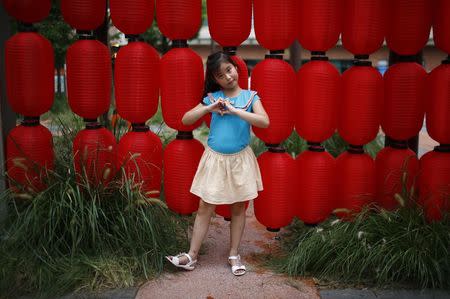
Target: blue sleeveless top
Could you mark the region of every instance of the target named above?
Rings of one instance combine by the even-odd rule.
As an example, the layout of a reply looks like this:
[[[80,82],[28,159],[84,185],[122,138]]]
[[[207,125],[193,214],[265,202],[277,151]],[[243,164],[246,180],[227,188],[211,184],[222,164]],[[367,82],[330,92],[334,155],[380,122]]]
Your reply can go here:
[[[207,143],[211,149],[217,152],[225,154],[230,154],[238,152],[245,148],[249,144],[250,138],[250,124],[236,115],[226,114],[222,116],[220,114],[213,112],[210,126],[210,130]],[[228,98],[231,104],[236,108],[245,110],[249,112],[253,111],[252,107],[255,102],[260,99],[256,92],[249,90],[242,90],[237,97]],[[204,105],[208,105],[220,98],[227,99],[221,90],[216,92],[212,93],[203,99]]]

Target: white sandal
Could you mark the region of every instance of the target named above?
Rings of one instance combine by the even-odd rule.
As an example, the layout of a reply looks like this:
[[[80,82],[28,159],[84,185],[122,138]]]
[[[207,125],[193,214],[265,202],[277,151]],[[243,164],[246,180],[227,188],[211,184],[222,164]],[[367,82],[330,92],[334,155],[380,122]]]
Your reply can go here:
[[[228,257],[228,261],[231,266],[231,270],[234,275],[236,276],[240,276],[245,274],[246,273],[246,269],[245,265],[242,265],[240,261],[240,255],[236,255],[238,256],[230,256]],[[232,265],[231,262],[233,260],[237,260],[237,264],[236,265]]]
[[[186,270],[190,270],[191,271],[195,269],[195,265],[197,261],[198,260],[193,260],[191,256],[189,254],[185,253],[181,253],[176,256],[166,256],[165,258],[175,266]],[[186,264],[180,264],[180,259],[182,256],[186,256],[188,258],[189,262]]]

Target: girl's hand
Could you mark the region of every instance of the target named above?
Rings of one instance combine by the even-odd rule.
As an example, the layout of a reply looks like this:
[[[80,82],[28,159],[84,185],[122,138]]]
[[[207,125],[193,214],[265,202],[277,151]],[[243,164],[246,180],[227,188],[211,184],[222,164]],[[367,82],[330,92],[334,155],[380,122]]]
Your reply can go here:
[[[220,113],[221,109],[220,108],[220,99],[216,101],[207,106],[207,111],[210,113],[214,112],[219,113]]]
[[[226,100],[222,100],[221,104],[223,108],[222,115],[225,114],[235,114],[237,110],[233,105],[232,106],[230,102],[227,98]]]

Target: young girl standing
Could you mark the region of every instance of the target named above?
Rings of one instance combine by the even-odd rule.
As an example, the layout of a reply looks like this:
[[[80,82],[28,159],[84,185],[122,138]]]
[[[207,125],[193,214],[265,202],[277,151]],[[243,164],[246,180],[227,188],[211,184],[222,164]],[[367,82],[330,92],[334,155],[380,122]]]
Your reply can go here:
[[[201,198],[195,219],[189,252],[166,257],[173,265],[188,270],[194,270],[200,247],[208,231],[210,220],[218,204],[231,204],[230,247],[228,261],[231,266],[232,273],[237,276],[245,274],[246,268],[241,263],[238,251],[245,224],[245,205],[246,201],[257,198],[259,191],[263,190],[261,176],[255,155],[249,146],[250,136],[250,125],[266,129],[269,125],[269,119],[256,92],[248,90],[242,90],[238,84],[238,72],[237,67],[231,57],[221,51],[208,56],[205,79],[205,93],[202,102],[185,114],[182,119],[183,124],[189,125],[194,123],[208,113],[212,114],[207,146],[199,163],[190,191]]]

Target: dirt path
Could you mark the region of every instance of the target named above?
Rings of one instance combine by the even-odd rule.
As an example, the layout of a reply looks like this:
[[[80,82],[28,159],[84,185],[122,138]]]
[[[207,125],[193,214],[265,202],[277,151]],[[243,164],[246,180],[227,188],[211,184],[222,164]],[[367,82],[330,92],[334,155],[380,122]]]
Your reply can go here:
[[[259,267],[257,262],[253,257],[259,253],[270,253],[278,249],[278,242],[275,238],[276,234],[268,232],[262,225],[256,222],[251,205],[247,212],[247,224],[242,243],[240,253],[247,268],[247,274],[240,277],[233,276],[227,263],[227,257],[229,242],[229,222],[224,221],[222,217],[214,217],[212,221],[207,239],[204,244],[204,254],[200,256],[195,270],[191,272],[181,271],[174,273],[165,273],[159,278],[146,283],[139,289],[136,299],[153,298],[243,298],[302,298],[309,299],[320,298],[314,283],[311,279],[296,279],[276,274],[266,269]]]

